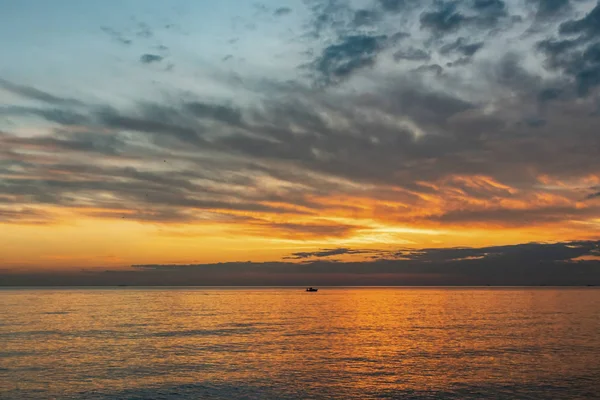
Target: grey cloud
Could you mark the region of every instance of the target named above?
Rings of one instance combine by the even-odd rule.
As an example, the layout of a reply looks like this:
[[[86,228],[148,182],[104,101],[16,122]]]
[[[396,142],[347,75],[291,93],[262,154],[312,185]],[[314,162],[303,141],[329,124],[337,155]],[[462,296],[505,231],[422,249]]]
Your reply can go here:
[[[443,67],[442,67],[438,64],[431,64],[427,65],[422,65],[415,69],[415,71],[420,72],[431,72],[438,76],[442,74],[443,72]]]
[[[505,2],[501,0],[475,0],[472,2],[448,1],[436,1],[434,10],[427,10],[422,12],[420,16],[421,28],[429,30],[435,35],[441,37],[458,31],[463,28],[475,29],[485,31],[489,31],[495,28],[501,21],[509,16],[507,11]]]
[[[507,16],[506,5],[504,1],[500,0],[474,0],[473,9],[477,13],[473,20],[480,26],[486,28],[490,28],[490,26],[494,26],[498,23],[499,19]]]
[[[511,246],[502,246],[482,248],[430,249],[419,251],[403,250],[397,253],[403,259],[388,259],[369,262],[341,262],[315,261],[303,263],[271,262],[260,263],[242,262],[211,264],[169,265],[132,265],[134,271],[123,273],[118,277],[112,276],[112,281],[119,279],[122,284],[125,278],[129,284],[147,284],[149,278],[161,284],[192,284],[231,285],[240,284],[263,285],[267,284],[278,285],[330,285],[536,285],[583,285],[600,283],[600,261],[572,261],[581,256],[598,254],[599,242],[590,241],[549,244],[534,243]],[[336,249],[343,254],[344,249]]]
[[[470,57],[462,57],[458,59],[451,62],[446,63],[446,67],[452,68],[453,67],[458,67],[467,65],[471,63],[472,62],[472,58]]]
[[[573,20],[562,23],[559,27],[559,32],[564,35],[575,34],[584,34],[589,37],[597,37],[600,33],[600,3],[598,3],[595,8],[588,13],[584,18],[577,20]]]
[[[154,35],[149,25],[145,23],[139,23],[138,26],[138,30],[136,34],[138,37],[145,38],[150,38]]]
[[[420,19],[421,27],[428,29],[437,34],[445,34],[458,30],[467,19],[464,15],[457,11],[457,2],[445,2],[443,3],[439,3],[438,9],[434,11],[427,11],[422,13]]]
[[[305,0],[312,14],[312,19],[308,26],[309,30],[308,35],[314,38],[319,38],[326,33],[333,33],[338,37],[347,34],[346,30],[348,22],[354,17],[354,12],[348,3],[340,0]]]
[[[31,179],[12,178],[0,183],[0,192],[13,197],[16,204],[27,202],[82,207],[88,203],[88,199],[92,201],[89,205],[95,208],[102,208],[125,211],[128,218],[153,221],[164,220],[168,217],[169,221],[186,219],[190,221],[196,219],[193,212],[202,210],[241,211],[256,211],[275,214],[307,214],[290,208],[272,206],[261,204],[261,200],[266,199],[237,196],[192,183],[181,173],[156,173],[128,168],[106,168],[66,167],[54,166],[48,176]],[[336,235],[341,234],[349,228],[342,225],[297,225],[275,224],[271,227],[290,232],[309,232]],[[110,213],[101,213],[95,212],[94,216],[122,216],[111,211]],[[105,200],[97,194],[112,193],[111,200]],[[67,181],[61,171],[68,172],[71,178]]]
[[[478,223],[482,224],[499,223],[512,226],[530,226],[567,220],[575,220],[596,215],[600,212],[600,208],[577,208],[574,206],[561,206],[524,209],[494,208],[478,210],[474,209],[450,211],[436,216],[430,216],[425,218],[426,220],[435,221],[446,223]]]
[[[13,93],[26,98],[39,101],[58,106],[75,106],[84,104],[81,101],[74,99],[58,97],[29,86],[16,84],[0,78],[0,88],[2,88]]]
[[[369,197],[384,196],[388,186],[413,191],[402,195],[407,204],[427,204],[418,198],[427,191],[414,182],[419,181],[434,183],[456,174],[461,175],[483,174],[520,188],[526,193],[534,191],[535,174],[548,174],[568,178],[595,173],[600,167],[597,156],[598,138],[590,128],[598,122],[578,104],[548,104],[548,115],[537,115],[530,109],[520,111],[541,95],[552,98],[552,89],[567,90],[557,82],[547,82],[525,70],[516,55],[491,66],[473,81],[474,89],[482,75],[489,86],[512,91],[517,121],[533,116],[545,120],[547,124],[534,128],[516,125],[502,107],[488,115],[484,106],[450,89],[434,90],[429,79],[441,79],[437,83],[444,84],[446,77],[416,74],[405,77],[397,76],[362,96],[340,96],[297,83],[261,83],[257,90],[266,95],[255,105],[243,108],[226,102],[218,104],[204,100],[172,102],[168,105],[142,103],[131,109],[88,106],[85,114],[79,105],[53,106],[50,114],[45,110],[36,114],[60,124],[69,125],[79,122],[68,113],[77,112],[83,117],[80,121],[93,131],[109,130],[117,136],[71,136],[57,131],[42,140],[2,142],[15,150],[35,145],[49,156],[64,161],[76,152],[131,159],[150,165],[158,161],[178,162],[179,173],[164,173],[151,179],[146,175],[109,169],[94,172],[93,176],[79,176],[80,183],[61,183],[51,176],[31,181],[13,181],[12,194],[25,196],[30,201],[70,206],[68,199],[84,200],[89,204],[105,204],[94,194],[103,190],[113,194],[134,210],[140,206],[156,210],[153,215],[169,215],[167,211],[188,210],[176,218],[197,218],[192,213],[213,208],[280,213],[291,212],[285,207],[268,208],[263,204],[274,198],[288,207],[302,207],[303,212],[315,213],[327,207],[306,199],[313,195],[353,195],[352,189],[327,182],[346,180],[363,187]],[[597,209],[574,211],[575,205],[522,214],[491,205],[488,213],[471,206],[460,215],[451,204],[444,215],[432,216],[426,222],[457,223],[490,219],[498,223],[517,224],[521,219],[535,223],[553,223],[565,218],[584,219],[597,215]],[[327,72],[354,57],[375,57],[382,44],[365,48],[361,39],[356,42],[360,51],[348,50],[356,43],[343,40],[326,55],[332,57]],[[255,175],[279,178],[302,189],[262,195],[253,193]],[[279,228],[291,235],[304,232],[343,236],[356,227],[308,226],[289,224]],[[511,199],[508,195],[478,193],[451,183],[451,188],[482,199]],[[224,189],[232,175],[249,181],[235,184],[236,190],[228,192]],[[30,161],[31,175],[56,167],[52,162],[36,169],[33,157]],[[396,210],[387,215],[402,221],[402,215]],[[592,61],[595,54],[591,49],[586,57]],[[143,218],[152,216],[147,213],[134,214]],[[400,195],[387,197],[397,202]],[[442,67],[431,66],[435,74]],[[103,183],[108,177],[116,182]]]
[[[586,44],[586,41],[580,38],[573,40],[543,40],[538,43],[538,48],[547,55],[548,65],[552,68],[561,70],[569,76],[573,77],[576,83],[576,91],[581,96],[585,96],[590,93],[590,90],[600,84],[600,41]]]
[[[483,42],[469,43],[464,37],[460,37],[455,41],[445,45],[440,48],[440,53],[444,55],[451,53],[457,53],[467,57],[471,57],[479,50],[483,47],[484,43]]]
[[[275,10],[274,13],[275,16],[283,16],[291,13],[292,11],[292,9],[288,7],[280,7]]]
[[[538,93],[538,100],[543,103],[544,102],[554,100],[559,98],[563,92],[563,89],[554,87],[549,87],[551,88],[546,88],[542,90]]]
[[[571,260],[586,255],[595,255],[600,249],[600,242],[592,241],[579,241],[575,242],[570,242],[550,244],[536,243],[478,248],[452,248],[430,249],[411,251],[401,251],[396,254],[404,259],[422,262],[453,262],[476,257],[486,260],[527,263],[528,261],[532,263],[546,261],[562,262]]]
[[[530,0],[531,3],[537,3],[538,7],[537,13],[538,17],[545,18],[557,16],[562,14],[570,8],[570,0]]]
[[[410,48],[400,50],[394,53],[393,57],[397,61],[401,60],[418,61],[428,61],[431,57],[429,53],[422,49],[412,47],[408,47]]]
[[[114,40],[122,44],[126,45],[130,45],[133,41],[123,36],[123,34],[111,28],[107,27],[101,27],[101,30],[107,34]]]
[[[402,11],[418,3],[418,1],[410,0],[377,0],[377,1],[382,9],[388,12],[397,13]]]
[[[82,125],[89,122],[89,118],[81,113],[69,109],[59,108],[44,109],[32,107],[9,106],[0,108],[0,116],[10,116],[33,115],[40,117],[48,121],[63,125]]]
[[[194,115],[201,118],[208,118],[212,119],[233,125],[242,125],[243,121],[242,113],[239,109],[229,106],[208,104],[197,102],[192,102],[187,104],[186,105],[186,109]]]
[[[163,134],[166,136],[174,136],[183,142],[197,144],[206,143],[201,137],[202,125],[179,114],[175,110],[171,110],[162,107],[144,106],[141,109],[141,115],[137,116],[122,115],[112,108],[106,107],[96,111],[96,116],[100,123],[112,128],[159,134]]]
[[[555,243],[534,243],[476,248],[462,247],[450,248],[403,249],[395,251],[368,250],[347,248],[326,249],[312,252],[293,252],[289,257],[298,259],[328,257],[336,255],[382,253],[388,256],[387,262],[360,262],[338,263],[331,265],[332,269],[339,272],[360,273],[369,269],[380,273],[392,271],[397,268],[403,272],[412,272],[416,269],[427,269],[426,265],[430,265],[433,269],[444,268],[459,268],[471,265],[485,266],[485,263],[508,266],[514,263],[520,268],[529,263],[552,262],[568,262],[583,256],[600,254],[600,241],[575,241]],[[298,264],[274,263],[270,265],[285,267],[290,266],[290,272],[295,273],[301,270],[317,273],[326,273],[332,270],[323,267],[327,265],[317,262],[312,264]],[[202,265],[144,265],[136,267],[144,269],[160,269],[183,270],[203,267]],[[256,266],[260,268],[261,263],[230,263],[244,269],[244,264],[248,267]],[[219,264],[224,266],[229,263]]]
[[[372,10],[361,9],[355,12],[353,21],[353,25],[357,27],[374,25],[381,19],[380,15],[376,12]]]
[[[140,62],[145,64],[149,64],[162,61],[164,58],[163,56],[152,54],[143,54],[140,58]]]
[[[396,32],[389,38],[390,44],[394,45],[403,40],[404,39],[408,38],[412,35],[410,33],[406,32]]]
[[[360,35],[345,37],[340,43],[329,46],[325,48],[320,56],[312,63],[315,70],[319,75],[319,80],[325,84],[334,84],[346,79],[355,72],[366,67],[373,66],[378,54],[385,45],[387,37],[383,35],[376,36]]]

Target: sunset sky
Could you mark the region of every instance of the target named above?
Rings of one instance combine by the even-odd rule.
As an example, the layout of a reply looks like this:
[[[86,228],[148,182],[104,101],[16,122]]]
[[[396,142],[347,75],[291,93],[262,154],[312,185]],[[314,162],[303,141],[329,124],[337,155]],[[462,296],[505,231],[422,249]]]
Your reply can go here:
[[[3,272],[126,269],[132,265],[197,264],[242,261],[286,263],[311,260],[364,261],[396,257],[399,249],[474,248],[531,243],[583,241],[586,251],[573,257],[598,258],[600,234],[600,4],[595,0],[355,0],[254,1],[65,0],[0,0],[0,31],[2,54],[0,61],[0,268]]]

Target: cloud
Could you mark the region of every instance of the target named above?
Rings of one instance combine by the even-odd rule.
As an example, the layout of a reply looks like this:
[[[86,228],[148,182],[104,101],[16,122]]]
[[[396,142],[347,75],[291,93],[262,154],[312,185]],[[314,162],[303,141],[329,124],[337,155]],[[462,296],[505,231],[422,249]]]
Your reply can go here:
[[[591,256],[595,257],[600,254],[600,243],[595,240],[557,243],[537,243],[479,248],[448,248],[415,250],[401,249],[391,258],[374,261],[350,262],[332,262],[324,260],[306,261],[306,257],[327,257],[337,255],[347,255],[353,251],[345,248],[329,249],[313,252],[297,252],[292,257],[305,261],[300,263],[284,262],[236,262],[208,264],[170,265],[154,264],[134,265],[131,269],[96,272],[92,271],[48,274],[32,272],[21,273],[12,271],[1,272],[1,285],[115,285],[120,284],[141,285],[363,285],[575,285],[600,284],[600,262],[591,260],[585,261],[581,257]]]
[[[586,196],[586,199],[592,199],[599,198],[600,196],[600,191],[596,191],[598,192],[592,193]]]
[[[29,86],[16,84],[0,78],[0,88],[4,89],[15,94],[25,98],[59,106],[75,106],[83,104],[79,100],[68,98],[64,98],[55,96],[43,91]]]
[[[507,16],[507,10],[506,3],[501,0],[474,0],[473,5],[473,10],[477,13],[474,19],[480,26],[486,27],[494,26],[498,23],[500,19]]]
[[[432,56],[427,52],[425,50],[412,47],[405,49],[401,49],[394,53],[394,59],[397,61],[401,60],[418,61],[428,61]]]
[[[57,206],[91,213],[94,206],[101,208],[95,215],[106,217],[116,214],[143,221],[190,221],[243,215],[254,218],[252,229],[263,233],[271,228],[288,238],[368,236],[369,224],[437,227],[463,227],[573,226],[599,217],[593,201],[581,201],[589,194],[583,189],[553,189],[578,183],[585,188],[593,187],[600,173],[594,89],[597,85],[598,46],[590,22],[594,11],[574,20],[562,5],[555,14],[556,23],[545,25],[513,46],[507,44],[532,21],[513,26],[509,16],[537,11],[498,1],[438,2],[380,1],[354,9],[344,2],[322,1],[309,3],[309,16],[304,29],[322,36],[301,35],[292,48],[315,49],[308,64],[311,77],[296,76],[295,65],[307,63],[295,59],[274,77],[236,71],[236,77],[218,69],[210,83],[219,88],[218,95],[161,86],[160,94],[137,101],[88,103],[3,80],[0,85],[19,99],[0,108],[4,134],[0,135],[0,171],[10,207]],[[22,133],[32,120],[40,129],[33,135]],[[40,103],[26,106],[17,103],[23,99]],[[495,19],[487,26],[479,23],[492,15]],[[322,220],[326,216],[340,215],[342,220]],[[496,190],[492,185],[502,185],[510,189]],[[539,183],[543,176],[552,184]],[[408,19],[417,24],[401,24]]]
[[[232,106],[207,104],[199,102],[191,102],[186,105],[187,110],[199,118],[208,118],[223,122],[232,125],[242,125],[243,119],[241,111],[237,108],[231,107]]]
[[[380,15],[376,12],[372,10],[361,9],[356,11],[354,15],[353,24],[357,27],[374,25],[381,19]]]
[[[317,251],[311,252],[299,252],[293,253],[289,256],[285,257],[285,259],[300,259],[317,258],[321,258],[333,256],[351,254],[349,255],[363,254],[367,254],[380,253],[376,250],[365,250],[345,248],[336,248],[334,249],[325,249]]]
[[[162,61],[164,57],[159,55],[153,54],[143,54],[140,58],[140,62],[145,64],[149,64]]]
[[[138,24],[137,29],[136,36],[146,39],[153,37],[154,35],[149,25],[145,23],[142,22]]]
[[[398,13],[418,3],[413,0],[377,0],[377,2],[383,10],[394,13]]]
[[[436,92],[417,82],[401,81],[380,91],[377,96],[358,98],[333,98],[311,89],[279,87],[284,92],[260,103],[260,107],[243,109],[233,104],[187,100],[167,105],[141,103],[135,108],[118,110],[108,107],[90,106],[76,118],[56,118],[57,113],[38,112],[40,116],[64,126],[45,137],[20,138],[9,134],[0,137],[4,149],[12,149],[11,163],[20,162],[21,171],[31,176],[28,180],[9,178],[3,191],[12,194],[14,203],[53,204],[65,207],[79,207],[84,203],[123,212],[122,204],[126,204],[130,218],[150,219],[160,215],[196,220],[206,211],[302,215],[318,214],[328,210],[345,213],[360,210],[327,203],[326,199],[335,196],[354,197],[361,191],[376,202],[369,206],[376,210],[378,201],[388,201],[384,194],[395,188],[389,199],[408,205],[415,211],[414,215],[398,211],[386,212],[386,219],[398,219],[398,223],[477,224],[491,223],[510,226],[556,223],[574,218],[581,220],[598,215],[594,208],[577,206],[574,201],[582,194],[573,193],[573,203],[561,198],[543,206],[535,197],[545,192],[533,189],[537,176],[521,173],[532,166],[540,173],[578,175],[595,171],[598,166],[593,145],[595,137],[586,127],[587,122],[570,124],[570,138],[556,133],[541,132],[545,145],[540,147],[536,136],[521,136],[527,131],[507,130],[507,120],[482,113],[478,105],[442,92]],[[277,231],[292,235],[343,236],[355,232],[357,228],[341,223],[294,222],[278,225]],[[468,177],[478,173],[521,188],[522,194],[494,191],[493,187],[480,180],[446,181],[458,173]],[[513,60],[500,75],[503,86],[527,87],[519,80],[512,82],[519,75]],[[134,169],[108,167],[103,157],[110,157],[117,162],[135,161],[139,166]],[[44,166],[37,167],[35,158],[17,155],[25,149],[35,149],[37,154],[45,154]],[[582,142],[571,154],[561,153],[562,143],[569,143],[574,136]],[[256,186],[262,178],[277,183],[267,190]],[[551,129],[556,122],[551,118],[540,130]],[[418,215],[434,205],[440,212]],[[425,182],[439,188],[434,192],[416,181]],[[103,200],[100,193],[111,193],[112,201]],[[72,124],[85,124],[87,130],[75,129]],[[258,228],[275,225],[265,221],[257,224]],[[59,110],[67,116],[72,107],[64,107]],[[294,96],[285,95],[291,89]]]
[[[559,27],[559,33],[563,35],[583,34],[590,38],[597,37],[600,33],[600,2],[582,19],[563,22]]]
[[[438,64],[431,64],[427,65],[422,65],[415,69],[415,71],[420,72],[433,72],[434,74],[440,76],[443,72],[443,67],[442,67]]]
[[[538,9],[537,14],[538,18],[548,18],[558,16],[564,13],[570,9],[570,0],[530,0],[530,2],[538,4]]]
[[[559,29],[560,39],[554,38],[548,38],[538,42],[537,46],[547,57],[548,66],[556,70],[560,70],[575,80],[575,90],[579,96],[586,96],[596,87],[600,85],[600,36],[600,2],[582,19],[566,21],[560,24]]]
[[[457,11],[457,2],[440,2],[438,8],[434,11],[426,11],[421,14],[420,19],[421,27],[428,30],[437,35],[442,35],[456,31],[468,20],[464,15]]]
[[[457,53],[464,56],[468,57],[472,56],[483,47],[484,43],[483,42],[469,43],[467,41],[464,37],[460,37],[455,41],[451,43],[447,44],[440,48],[440,54],[446,55],[450,53]]]
[[[364,35],[347,36],[339,43],[326,47],[321,54],[313,63],[313,68],[317,72],[319,81],[326,85],[338,83],[348,78],[355,72],[366,67],[373,66],[378,54],[384,46],[387,38],[385,35],[374,36]]]
[[[125,37],[122,33],[115,30],[109,27],[101,27],[101,30],[107,34],[115,41],[121,44],[126,45],[130,45],[132,44],[132,40]]]
[[[290,14],[292,11],[292,9],[288,7],[280,7],[275,10],[274,13],[275,16],[282,16]]]

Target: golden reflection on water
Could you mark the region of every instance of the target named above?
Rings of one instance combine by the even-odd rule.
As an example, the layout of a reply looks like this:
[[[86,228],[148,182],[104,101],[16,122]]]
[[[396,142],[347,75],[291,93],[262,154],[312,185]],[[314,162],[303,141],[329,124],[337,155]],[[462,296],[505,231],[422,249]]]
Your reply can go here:
[[[99,398],[125,397],[145,388],[165,388],[197,397],[209,389],[224,399],[255,392],[255,398],[322,398],[370,398],[385,395],[434,393],[460,396],[470,391],[505,390],[513,394],[533,395],[542,388],[565,387],[580,395],[594,388],[594,378],[600,378],[600,289],[494,289],[322,288],[317,294],[289,288],[225,289],[150,289],[126,288],[119,289],[1,290],[0,329],[0,398],[33,398],[95,396]]]

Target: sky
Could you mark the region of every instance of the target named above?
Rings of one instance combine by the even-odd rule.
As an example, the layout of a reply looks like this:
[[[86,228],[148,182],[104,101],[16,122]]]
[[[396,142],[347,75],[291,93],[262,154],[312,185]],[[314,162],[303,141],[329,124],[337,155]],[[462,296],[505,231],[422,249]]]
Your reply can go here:
[[[552,265],[527,277],[539,276],[560,263],[562,269],[555,283],[572,282],[575,267],[588,266],[589,279],[598,279],[600,225],[600,4],[595,0],[384,0],[208,1],[108,0],[93,3],[74,0],[0,0],[0,37],[4,37],[0,71],[0,281],[28,283],[24,277],[80,277],[104,273],[155,276],[182,276],[197,268],[238,271],[234,282],[244,274],[257,273],[269,282],[301,265],[332,276],[329,282],[363,282],[342,274],[376,274],[381,284],[391,272],[407,277],[426,270],[413,255],[445,253],[444,268],[478,264],[493,269],[506,249],[529,249],[518,263],[535,261]],[[555,249],[580,249],[566,258]],[[452,251],[469,253],[457,259]],[[507,268],[505,275],[520,275]]]

